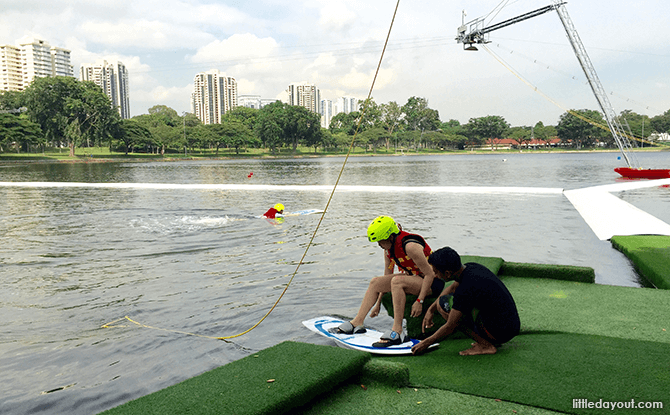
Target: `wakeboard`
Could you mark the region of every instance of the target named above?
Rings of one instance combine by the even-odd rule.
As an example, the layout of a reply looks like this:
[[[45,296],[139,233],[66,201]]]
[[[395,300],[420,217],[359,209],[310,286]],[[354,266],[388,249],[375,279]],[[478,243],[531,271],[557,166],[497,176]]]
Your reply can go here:
[[[377,348],[372,346],[372,344],[378,342],[383,334],[382,332],[368,328],[365,333],[355,334],[342,334],[334,332],[334,329],[344,322],[342,319],[328,316],[323,316],[301,322],[310,330],[323,336],[334,340],[338,346],[381,355],[412,355],[411,348],[420,341],[416,339],[410,339],[400,345],[396,345],[385,348]],[[432,348],[438,346],[438,342],[429,347]]]
[[[306,215],[319,213],[323,213],[325,211],[318,209],[307,209],[303,210],[299,210],[294,212],[287,212],[281,215],[284,216],[293,216]]]

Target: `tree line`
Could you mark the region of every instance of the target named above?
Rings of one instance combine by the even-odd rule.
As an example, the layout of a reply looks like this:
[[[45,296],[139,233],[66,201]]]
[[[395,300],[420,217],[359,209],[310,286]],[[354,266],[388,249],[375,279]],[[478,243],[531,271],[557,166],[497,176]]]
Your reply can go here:
[[[148,113],[122,120],[100,87],[91,82],[82,82],[70,77],[35,78],[25,91],[7,91],[0,93],[0,152],[38,152],[47,148],[68,147],[72,156],[77,147],[107,146],[111,151],[162,154],[208,149],[218,155],[220,149],[239,152],[249,148],[263,148],[275,153],[284,148],[295,152],[299,145],[327,151],[344,151],[351,143],[366,150],[401,148],[410,150],[429,149],[459,149],[493,143],[502,138],[508,138],[521,147],[535,140],[548,146],[552,140],[559,139],[562,145],[578,148],[589,147],[615,147],[614,141],[600,112],[592,110],[572,110],[562,114],[557,125],[511,126],[502,116],[488,116],[469,119],[468,123],[462,125],[458,120],[441,121],[438,111],[429,107],[427,99],[411,96],[403,106],[394,101],[380,104],[371,99],[360,102],[358,111],[336,114],[327,129],[321,127],[320,116],[302,107],[289,105],[278,101],[259,109],[237,107],[223,115],[221,123],[204,125],[194,114],[178,112],[162,104],[148,109]],[[650,117],[627,110],[620,114],[620,120],[628,124],[633,137],[648,137],[653,133],[670,133],[670,109],[661,115]]]

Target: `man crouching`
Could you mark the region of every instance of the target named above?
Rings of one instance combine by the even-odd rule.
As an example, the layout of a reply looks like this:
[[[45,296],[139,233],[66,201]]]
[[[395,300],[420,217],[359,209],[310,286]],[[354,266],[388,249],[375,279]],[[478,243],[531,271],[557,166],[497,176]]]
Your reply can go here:
[[[432,253],[427,260],[434,270],[435,276],[446,281],[453,280],[454,282],[443,290],[439,299],[428,308],[422,324],[422,332],[434,325],[433,319],[436,309],[447,321],[434,334],[412,347],[413,354],[421,354],[431,345],[459,329],[475,341],[469,349],[461,351],[459,355],[495,354],[499,346],[519,334],[520,322],[516,306],[512,296],[500,279],[485,266],[475,263],[462,264],[459,254],[450,247],[444,247]]]

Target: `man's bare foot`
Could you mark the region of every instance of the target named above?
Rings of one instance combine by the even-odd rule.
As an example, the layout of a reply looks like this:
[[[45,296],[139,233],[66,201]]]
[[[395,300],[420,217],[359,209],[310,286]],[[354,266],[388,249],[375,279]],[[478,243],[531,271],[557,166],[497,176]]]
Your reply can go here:
[[[483,345],[479,343],[474,343],[472,348],[459,352],[460,355],[465,356],[474,355],[495,354],[497,351],[496,347],[491,344],[487,346]]]

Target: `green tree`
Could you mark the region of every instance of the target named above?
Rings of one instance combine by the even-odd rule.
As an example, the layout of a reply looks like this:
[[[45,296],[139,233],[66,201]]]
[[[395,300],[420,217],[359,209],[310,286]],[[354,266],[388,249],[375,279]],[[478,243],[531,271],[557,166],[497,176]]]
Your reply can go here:
[[[358,126],[358,120],[361,114],[357,111],[352,111],[354,112],[346,113],[342,112],[337,114],[332,118],[330,123],[329,128],[332,134],[337,134],[342,132],[351,136],[355,134]]]
[[[253,132],[255,128],[259,111],[258,109],[254,109],[241,106],[239,106],[225,113],[222,117],[222,123],[229,121],[236,121],[241,123],[245,125],[249,130]]]
[[[424,134],[423,137],[428,147],[433,148],[444,148],[450,146],[449,141],[449,137],[441,131],[429,131]]]
[[[387,104],[381,104],[381,123],[388,133],[388,137],[391,138],[396,131],[400,129],[403,125],[403,112],[401,107],[394,101],[392,101]],[[390,147],[390,143],[387,139],[386,145],[387,151]]]
[[[442,132],[446,137],[446,141],[442,146],[456,149],[464,149],[467,142],[468,142],[467,131],[466,126],[460,124],[458,120],[451,119],[449,121],[442,123],[440,128]]]
[[[292,150],[295,152],[299,143],[310,143],[317,138],[320,131],[320,115],[312,112],[301,106],[296,106],[286,105],[285,110],[286,116],[283,120],[282,127],[283,127],[284,139],[286,144],[292,146]]]
[[[233,120],[234,121],[223,122],[220,124],[212,124],[208,126],[210,130],[215,137],[215,141],[217,144],[216,151],[217,157],[218,153],[219,147],[224,145],[230,147],[235,148],[237,154],[239,154],[240,149],[252,145],[257,141],[252,131],[242,122]]]
[[[363,117],[363,118],[360,124],[360,131],[364,131],[368,129],[373,128],[381,127],[382,121],[382,107],[375,102],[373,98],[369,98],[359,103],[359,112]]]
[[[192,114],[186,113],[184,117],[180,117],[176,111],[171,108],[164,105],[157,105],[148,109],[148,114],[142,114],[131,118],[151,132],[152,141],[149,145],[156,148],[163,155],[168,149],[172,148],[176,150],[184,148],[188,145],[186,138],[186,128],[192,128],[200,123],[199,119]]]
[[[380,145],[386,145],[390,137],[389,133],[385,129],[381,127],[374,127],[359,133],[356,142],[366,146],[365,148],[372,146],[375,153],[377,148]]]
[[[530,142],[532,138],[533,131],[531,131],[531,127],[525,126],[517,126],[515,127],[511,127],[508,132],[507,136],[511,139],[516,142],[520,149],[522,147],[527,143]]]
[[[177,112],[177,111],[165,105],[156,105],[148,109],[148,114],[153,115],[156,119],[161,121],[163,124],[174,127],[182,125],[182,119]]]
[[[98,86],[91,82],[80,82],[70,77],[50,77],[35,79],[24,92],[25,102],[30,119],[40,125],[47,138],[53,141],[66,140],[70,149],[70,155],[74,157],[74,148],[85,139],[90,146],[90,140],[97,142],[110,138],[115,125],[119,122],[118,112],[111,107],[111,101]]]
[[[630,129],[632,136],[630,139],[635,141],[639,144],[644,144],[644,139],[652,133],[652,128],[650,124],[650,118],[645,115],[638,114],[630,110],[623,110],[617,118],[624,127],[627,125]]]
[[[333,138],[332,141],[333,145],[337,151],[340,148],[348,148],[351,144],[352,137],[349,135],[343,132],[339,132],[333,134],[331,133]]]
[[[663,114],[653,117],[650,120],[651,127],[655,133],[670,133],[670,109]]]
[[[606,125],[600,112],[593,110],[581,109],[583,110],[572,110],[562,114],[556,127],[557,134],[563,143],[570,143],[577,148],[596,146],[606,132],[611,138],[611,135],[594,124]],[[573,115],[573,112],[580,116]]]
[[[282,102],[279,101],[265,106],[259,110],[257,117],[255,133],[261,142],[263,147],[268,148],[274,153],[279,148],[283,145],[283,135],[282,118],[285,114],[284,110],[285,106]]]
[[[0,151],[4,151],[4,147],[15,146],[17,153],[23,148],[28,149],[29,145],[44,144],[44,136],[40,128],[37,124],[30,121],[27,117],[6,113],[0,113]]]
[[[0,91],[0,111],[11,111],[18,110],[25,106],[23,93],[20,91]]]
[[[127,119],[120,122],[120,132],[118,139],[124,144],[126,156],[134,146],[153,143],[153,138],[151,132],[145,127],[135,120],[131,119]]]
[[[499,139],[505,136],[510,127],[509,122],[508,124],[502,116],[486,116],[485,117],[473,118],[470,119],[466,127],[469,137],[480,143],[490,139],[493,144],[493,139]]]
[[[415,146],[417,141],[420,141],[421,137],[421,131],[413,130],[409,130],[407,131],[399,131],[395,136],[397,140],[397,144],[402,148],[413,147]]]
[[[402,106],[405,121],[409,130],[434,131],[438,129],[441,124],[438,111],[428,107],[428,101],[424,98],[414,96],[409,98],[406,104]]]

